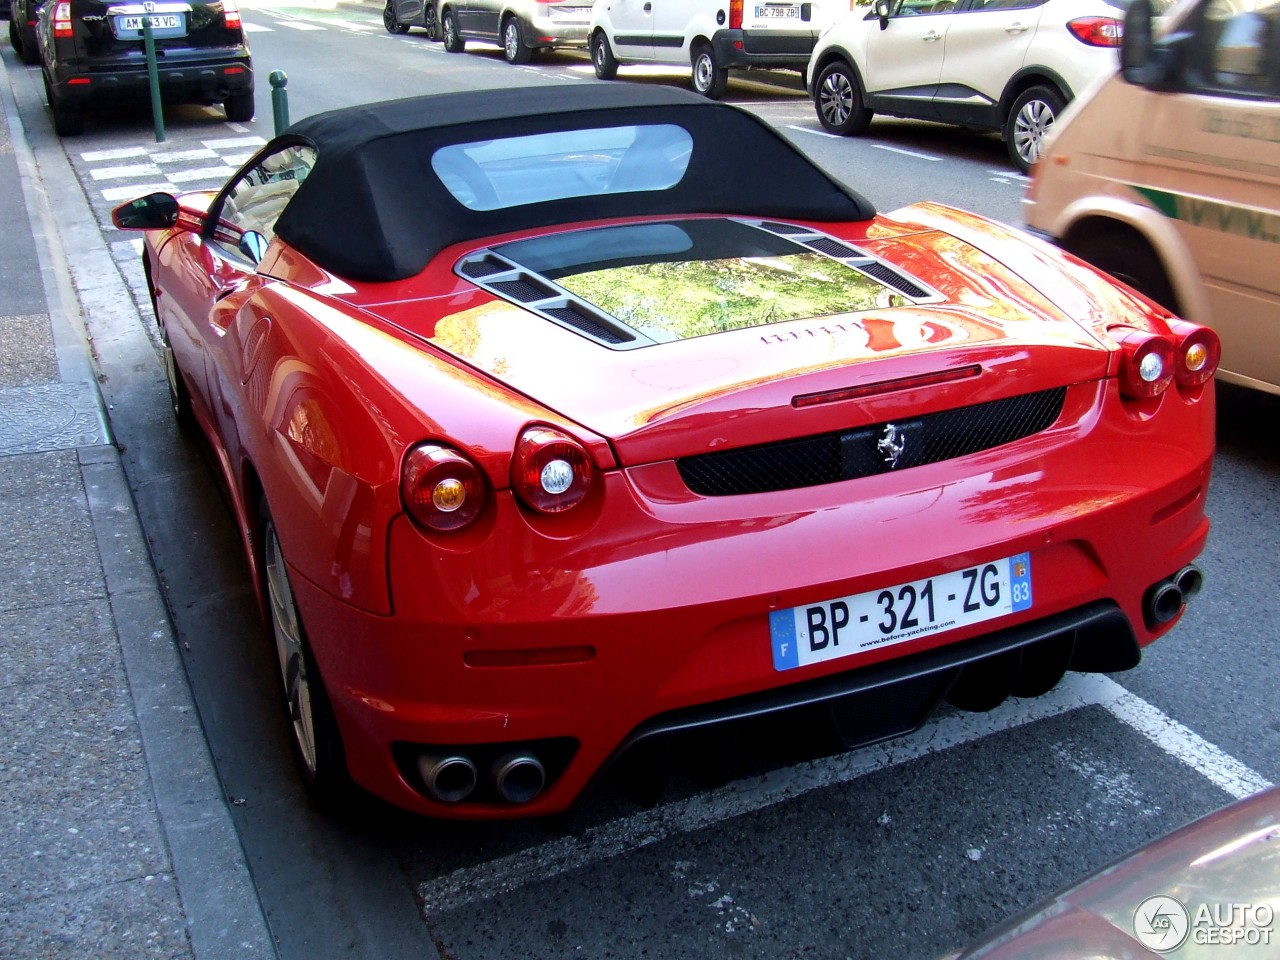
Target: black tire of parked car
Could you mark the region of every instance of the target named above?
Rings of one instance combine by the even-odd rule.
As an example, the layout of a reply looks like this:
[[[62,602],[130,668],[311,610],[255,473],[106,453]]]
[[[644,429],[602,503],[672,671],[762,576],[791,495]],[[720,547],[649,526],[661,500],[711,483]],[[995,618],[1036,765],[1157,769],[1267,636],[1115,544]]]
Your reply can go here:
[[[29,66],[40,63],[38,47],[34,44],[25,44],[23,40],[21,27],[17,23],[11,9],[10,20],[10,40],[21,61]]]
[[[395,4],[395,0],[386,0],[384,7],[382,18],[384,27],[388,33],[398,35],[408,34],[410,26],[399,21]]]
[[[836,60],[824,67],[818,77],[815,89],[815,107],[820,124],[830,132],[846,136],[857,136],[867,131],[874,113],[864,106],[860,84],[852,66],[844,60]]]
[[[1003,133],[1011,160],[1021,172],[1026,173],[1039,155],[1044,141],[1065,104],[1065,97],[1055,88],[1048,86],[1035,86],[1024,91],[1014,102],[1005,121]]]
[[[313,798],[322,809],[339,809],[351,798],[352,790],[340,733],[319,669],[311,650],[289,581],[285,559],[270,512],[264,500],[260,506],[259,517],[263,595],[267,602],[268,628],[275,650],[286,714],[290,724],[292,745],[304,780]]]
[[[441,29],[443,46],[446,51],[452,53],[464,52],[465,47],[465,41],[457,29],[456,16],[451,8],[446,7],[441,15]]]
[[[711,100],[719,100],[727,89],[728,69],[717,63],[712,45],[704,43],[695,50],[693,54],[691,77],[694,90]]]
[[[502,32],[502,44],[505,58],[509,63],[518,65],[530,62],[532,55],[532,49],[525,44],[523,29],[519,18],[509,15],[503,23]]]
[[[47,74],[43,74],[44,87],[47,101],[53,114],[53,121],[55,132],[61,137],[71,137],[81,135],[84,129],[83,113],[78,106],[69,104],[54,91]]]
[[[1176,314],[1180,313],[1180,305],[1164,265],[1144,237],[1133,229],[1113,223],[1108,226],[1090,230],[1087,234],[1068,238],[1063,244],[1067,250],[1132,287]]]
[[[602,29],[597,29],[591,38],[590,45],[591,56],[596,77],[601,80],[611,80],[616,78],[619,64],[611,49],[608,39]]]
[[[255,100],[253,91],[233,95],[225,100],[223,105],[228,121],[233,122],[250,122],[255,116]]]
[[[424,13],[424,26],[429,40],[436,41],[440,41],[440,28],[437,3],[433,0],[427,4]]]

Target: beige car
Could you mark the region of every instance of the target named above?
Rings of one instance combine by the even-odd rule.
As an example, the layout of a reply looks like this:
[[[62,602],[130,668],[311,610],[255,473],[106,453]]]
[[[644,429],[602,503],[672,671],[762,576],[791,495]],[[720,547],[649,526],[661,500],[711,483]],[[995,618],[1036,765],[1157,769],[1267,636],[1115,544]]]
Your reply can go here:
[[[1127,12],[1121,70],[1079,100],[1062,116],[1032,176],[1026,215],[1028,227],[1132,285],[1188,320],[1212,325],[1221,337],[1220,379],[1280,395],[1280,0],[1185,0],[1170,10],[1153,33],[1151,0],[1135,0]]]

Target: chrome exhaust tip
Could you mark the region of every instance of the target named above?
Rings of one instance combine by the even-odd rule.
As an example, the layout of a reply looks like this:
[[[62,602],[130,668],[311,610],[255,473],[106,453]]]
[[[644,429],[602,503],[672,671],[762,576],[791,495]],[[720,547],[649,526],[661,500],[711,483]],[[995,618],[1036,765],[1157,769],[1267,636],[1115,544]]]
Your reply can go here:
[[[493,764],[491,773],[495,788],[499,796],[508,803],[517,804],[528,803],[541,793],[546,784],[546,772],[542,763],[533,754],[521,753],[514,753],[501,756]]]
[[[423,753],[418,759],[417,766],[429,794],[435,799],[445,803],[456,803],[466,799],[474,790],[478,781],[477,770],[472,760],[464,755],[455,754],[439,757]]]
[[[1185,601],[1191,600],[1201,592],[1204,582],[1204,573],[1196,564],[1189,564],[1172,577],[1180,590]]]
[[[1146,612],[1149,623],[1156,625],[1168,623],[1177,617],[1184,605],[1184,595],[1177,582],[1171,579],[1162,581],[1150,590],[1146,606]]]

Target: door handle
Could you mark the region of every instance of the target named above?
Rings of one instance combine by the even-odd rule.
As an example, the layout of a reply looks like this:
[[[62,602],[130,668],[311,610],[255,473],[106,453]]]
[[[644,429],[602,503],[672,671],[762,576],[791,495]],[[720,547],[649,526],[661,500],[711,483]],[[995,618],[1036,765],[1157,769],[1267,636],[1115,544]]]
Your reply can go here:
[[[1025,31],[1029,28],[1019,22],[1015,22],[1005,28],[1005,32],[1012,34],[1018,34]]]
[[[942,39],[942,35],[933,30],[921,38],[926,42],[933,42]]]

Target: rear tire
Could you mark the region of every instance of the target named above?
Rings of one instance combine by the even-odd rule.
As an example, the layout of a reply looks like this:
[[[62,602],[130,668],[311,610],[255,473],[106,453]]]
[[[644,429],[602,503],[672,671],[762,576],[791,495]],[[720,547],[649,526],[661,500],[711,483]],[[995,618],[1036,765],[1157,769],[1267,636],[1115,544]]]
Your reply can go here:
[[[383,25],[387,32],[394,35],[403,35],[409,33],[410,26],[399,21],[397,12],[395,8],[395,0],[386,0],[383,12]]]
[[[223,104],[226,115],[228,121],[242,123],[252,121],[255,115],[255,100],[254,95],[251,91],[230,96]]]
[[[710,99],[715,100],[722,98],[727,88],[728,70],[717,63],[712,45],[704,43],[694,51],[691,75],[692,84],[695,91]]]
[[[294,598],[284,557],[273,522],[264,502],[260,509],[263,574],[268,605],[269,627],[276,650],[279,674],[283,684],[284,700],[290,722],[293,746],[305,783],[318,805],[325,809],[337,809],[351,798],[351,786],[339,730],[317,665],[311,652]]]
[[[446,8],[441,16],[441,24],[442,40],[444,48],[447,52],[454,53],[464,52],[465,42],[458,31],[454,11],[450,8]]]
[[[1129,230],[1117,230],[1113,229],[1063,244],[1067,250],[1132,287],[1177,315],[1181,315],[1177,297],[1162,262],[1142,237]]]
[[[163,357],[163,361],[168,387],[172,412],[175,420],[182,431],[188,433],[195,433],[196,422],[192,409],[191,398],[180,368],[177,363],[163,324],[159,324],[159,328]]]
[[[616,78],[619,64],[611,49],[607,38],[603,30],[598,29],[591,38],[590,47],[591,56],[596,77],[601,80],[611,80]]]
[[[39,51],[35,44],[29,45],[23,43],[21,29],[15,21],[11,10],[10,19],[10,40],[21,61],[27,66],[39,64]]]
[[[46,98],[53,114],[53,123],[55,131],[60,137],[70,137],[82,134],[84,128],[83,113],[77,105],[69,104],[61,97],[56,94],[46,73],[43,77]]]
[[[1039,157],[1049,133],[1065,105],[1065,99],[1056,89],[1046,86],[1036,86],[1024,91],[1014,102],[1006,119],[1003,132],[1010,158],[1020,172],[1026,173]]]
[[[820,73],[815,86],[815,107],[820,124],[830,132],[845,136],[855,136],[864,133],[868,128],[874,113],[864,106],[860,87],[852,67],[844,60],[838,60],[825,67]]]
[[[440,34],[440,27],[437,3],[433,0],[427,4],[424,13],[424,24],[429,40],[438,42],[441,39]]]
[[[520,65],[529,63],[532,57],[532,51],[524,42],[523,29],[518,18],[510,15],[503,24],[502,33],[502,43],[505,57],[508,62],[515,65]]]

